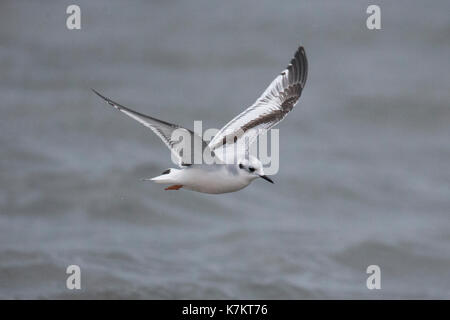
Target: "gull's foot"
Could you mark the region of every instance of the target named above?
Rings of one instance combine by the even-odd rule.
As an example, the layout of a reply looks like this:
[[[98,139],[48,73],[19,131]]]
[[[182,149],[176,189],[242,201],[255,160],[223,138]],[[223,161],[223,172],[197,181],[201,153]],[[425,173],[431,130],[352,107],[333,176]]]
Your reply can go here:
[[[178,190],[184,186],[182,185],[174,185],[170,186],[164,189],[167,190]]]

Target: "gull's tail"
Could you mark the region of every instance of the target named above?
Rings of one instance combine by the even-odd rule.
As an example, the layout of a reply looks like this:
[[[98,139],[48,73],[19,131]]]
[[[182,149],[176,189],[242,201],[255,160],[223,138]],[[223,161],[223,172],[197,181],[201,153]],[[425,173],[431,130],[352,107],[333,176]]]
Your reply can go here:
[[[178,171],[180,171],[181,170],[170,168],[172,169],[168,169],[161,174],[161,175],[151,178],[145,178],[140,180],[145,181],[152,181],[156,183],[163,184],[170,184],[179,182],[176,179]]]

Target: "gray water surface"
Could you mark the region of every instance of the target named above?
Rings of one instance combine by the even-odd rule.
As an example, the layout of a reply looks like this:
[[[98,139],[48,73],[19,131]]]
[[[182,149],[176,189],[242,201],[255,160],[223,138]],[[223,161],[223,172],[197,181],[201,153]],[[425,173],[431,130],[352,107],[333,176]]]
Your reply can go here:
[[[157,298],[245,298],[249,299],[380,298],[450,298],[450,18],[449,1],[378,1],[382,11],[382,30],[370,31],[365,27],[367,1],[261,1],[201,1],[77,1],[82,10],[82,30],[66,30],[66,1],[2,1],[0,5],[0,277],[0,298]],[[240,192],[221,195],[207,195],[183,190],[168,192],[160,185],[141,182],[139,178],[156,176],[172,165],[169,152],[153,133],[105,105],[90,91],[91,87],[133,109],[191,128],[194,120],[203,120],[203,128],[219,128],[253,102],[278,73],[286,66],[299,45],[305,46],[309,61],[309,78],[299,103],[280,126],[280,168],[273,185],[259,180]],[[77,263],[82,271],[81,291],[66,290],[66,266]],[[366,267],[373,264],[381,266],[382,290],[366,289]]]

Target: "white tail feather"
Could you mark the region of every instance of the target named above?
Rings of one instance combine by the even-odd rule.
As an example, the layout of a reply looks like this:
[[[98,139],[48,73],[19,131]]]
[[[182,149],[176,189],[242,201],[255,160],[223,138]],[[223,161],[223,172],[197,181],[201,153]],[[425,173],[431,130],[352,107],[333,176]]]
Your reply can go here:
[[[143,179],[146,181],[152,181],[156,183],[163,184],[177,183],[177,179],[176,178],[178,171],[180,171],[181,170],[171,168],[166,171],[168,173],[164,173],[161,175],[151,178]]]

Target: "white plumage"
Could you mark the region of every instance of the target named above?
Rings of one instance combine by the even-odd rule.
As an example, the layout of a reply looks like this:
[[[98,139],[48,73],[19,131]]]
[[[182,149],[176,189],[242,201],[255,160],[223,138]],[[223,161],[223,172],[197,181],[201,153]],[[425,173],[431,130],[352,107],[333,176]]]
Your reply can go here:
[[[307,60],[304,48],[299,47],[290,63],[272,82],[254,104],[249,107],[225,125],[208,144],[192,131],[174,124],[157,119],[132,110],[113,101],[94,90],[93,91],[110,105],[120,111],[149,128],[160,137],[170,150],[177,160],[180,169],[169,169],[159,176],[148,180],[158,183],[173,184],[165,190],[177,190],[183,188],[205,193],[221,193],[237,191],[249,185],[254,179],[261,177],[268,181],[274,183],[271,179],[264,175],[263,166],[257,158],[250,156],[243,150],[238,151],[233,163],[223,163],[223,151],[235,146],[250,145],[260,133],[271,128],[281,121],[293,109],[299,98],[306,83],[308,68]],[[191,148],[191,154],[183,154],[183,139],[191,139],[191,147],[195,144],[202,146],[202,152],[212,154],[216,160],[214,164],[194,164],[194,153],[196,149]],[[183,138],[176,141],[173,137],[174,131]]]

